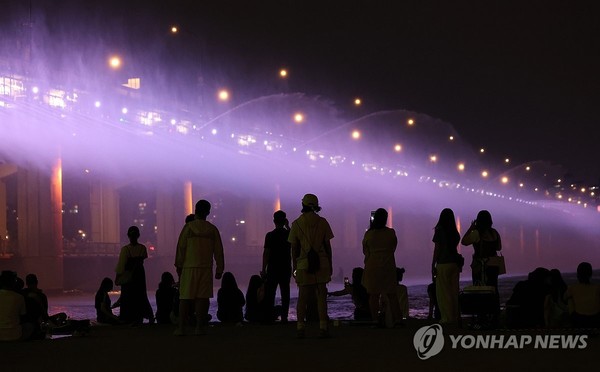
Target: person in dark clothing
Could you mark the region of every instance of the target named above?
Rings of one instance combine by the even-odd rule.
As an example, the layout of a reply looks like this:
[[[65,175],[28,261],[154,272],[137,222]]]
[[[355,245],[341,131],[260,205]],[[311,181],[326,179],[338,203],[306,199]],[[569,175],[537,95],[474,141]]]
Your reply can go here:
[[[350,294],[355,307],[353,314],[354,320],[361,321],[368,321],[372,319],[369,304],[369,295],[362,284],[362,278],[364,270],[362,267],[357,267],[352,270],[352,283],[345,283],[344,289],[328,293],[329,296],[340,296]]]
[[[176,289],[173,275],[169,272],[164,272],[161,276],[161,281],[155,294],[157,310],[156,313],[156,320],[158,324],[172,324],[172,313],[178,314],[178,308],[176,312],[174,308],[179,301],[179,296],[177,288]]]
[[[144,318],[149,320],[150,323],[154,323],[154,315],[147,296],[145,271],[143,263],[148,256],[146,247],[138,242],[140,236],[140,232],[138,226],[130,226],[127,233],[130,243],[121,248],[119,259],[115,270],[117,274],[117,283],[121,285],[120,310],[120,317],[122,321],[136,325],[142,324]]]
[[[544,316],[544,306],[546,297],[549,293],[548,280],[551,272],[545,268],[540,267],[528,274],[528,279],[517,283],[510,298],[507,302],[507,326],[514,328],[539,328],[544,327],[545,323]]]
[[[246,302],[243,294],[238,286],[234,276],[231,272],[225,272],[222,277],[221,288],[218,290],[217,297],[218,308],[217,313],[217,318],[224,323],[241,323],[243,320],[243,307]]]
[[[117,316],[112,313],[111,299],[108,292],[113,289],[113,283],[112,279],[105,277],[102,281],[100,286],[95,296],[95,306],[97,317],[98,324],[99,323],[116,325],[122,323]]]
[[[273,218],[275,229],[267,233],[265,237],[261,277],[266,279],[265,288],[265,316],[273,321],[279,314],[274,314],[276,290],[279,285],[281,300],[281,322],[287,322],[289,309],[290,297],[290,282],[292,273],[291,262],[291,245],[288,241],[289,231],[289,223],[284,212],[280,210],[274,213]]]
[[[269,317],[271,313],[267,314],[266,310],[267,306],[265,298],[265,284],[262,278],[258,275],[252,275],[249,282],[246,295],[245,319],[249,322],[258,323],[264,323],[270,321]]]

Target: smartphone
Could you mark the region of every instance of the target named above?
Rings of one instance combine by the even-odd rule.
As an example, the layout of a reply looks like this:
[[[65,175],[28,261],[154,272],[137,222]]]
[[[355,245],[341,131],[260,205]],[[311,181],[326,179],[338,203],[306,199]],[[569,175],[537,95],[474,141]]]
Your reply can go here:
[[[375,213],[375,211],[371,211],[370,216],[370,222],[369,226],[371,226],[371,228],[374,221],[376,211]]]
[[[349,284],[349,279],[348,277],[344,277],[344,286],[348,286]]]

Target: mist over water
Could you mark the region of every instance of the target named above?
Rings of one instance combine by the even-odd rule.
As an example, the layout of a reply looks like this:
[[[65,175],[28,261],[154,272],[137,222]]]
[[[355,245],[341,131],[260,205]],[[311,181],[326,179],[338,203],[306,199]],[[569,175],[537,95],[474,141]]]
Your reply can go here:
[[[480,209],[488,209],[501,236],[509,274],[524,274],[539,266],[574,271],[580,261],[590,261],[594,267],[600,266],[600,214],[593,208],[546,199],[542,191],[536,193],[515,187],[520,170],[489,166],[489,161],[473,150],[478,144],[466,143],[452,125],[423,113],[399,110],[354,114],[349,118],[325,98],[298,93],[277,93],[251,98],[239,104],[199,104],[217,84],[223,69],[214,68],[201,85],[191,69],[198,68],[192,64],[175,78],[166,77],[175,67],[162,72],[141,64],[102,77],[88,61],[104,61],[110,43],[106,35],[71,35],[55,40],[52,28],[61,22],[47,21],[45,31],[38,17],[31,51],[31,74],[16,73],[13,65],[0,71],[0,76],[9,76],[23,83],[18,94],[0,95],[0,159],[6,163],[45,170],[58,159],[62,159],[64,190],[71,192],[92,180],[118,185],[118,189],[132,188],[134,193],[143,188],[154,190],[165,185],[176,187],[188,181],[216,206],[220,216],[213,220],[224,236],[227,263],[255,274],[260,268],[262,238],[272,227],[270,220],[277,201],[292,221],[300,214],[302,194],[311,193],[318,195],[323,212],[333,228],[334,271],[349,276],[352,268],[363,264],[361,241],[372,210],[382,207],[390,210],[390,223],[398,235],[397,264],[406,268],[406,281],[429,280],[433,230],[442,208],[453,208],[463,234]],[[257,212],[262,214],[244,247],[232,243],[235,221],[252,219]],[[139,55],[146,57],[158,52],[161,60],[168,58],[169,47],[157,42]],[[533,170],[553,178],[561,172],[538,161]],[[128,78],[142,76],[141,91],[121,86]],[[469,264],[472,247],[459,247]],[[501,185],[498,178],[508,173],[512,185]],[[195,81],[179,91],[176,83],[187,79]],[[249,212],[245,205],[253,199],[260,208]],[[479,176],[482,168],[491,172],[487,180]],[[470,277],[470,269],[466,266],[461,279]],[[458,163],[464,163],[465,170],[457,171]],[[259,87],[250,86],[247,91],[260,91]],[[202,67],[219,65],[210,61]],[[263,91],[275,91],[270,85]],[[533,184],[536,176],[527,176]]]
[[[474,172],[457,173],[451,165],[459,160],[478,168],[481,162],[448,123],[403,110],[373,114],[351,121],[342,121],[327,102],[300,94],[279,94],[263,97],[224,112],[215,119],[193,124],[193,116],[188,118],[187,133],[176,130],[180,124],[143,125],[135,115],[109,115],[100,109],[88,112],[51,108],[36,100],[24,100],[0,111],[3,129],[2,154],[7,162],[46,169],[58,156],[62,158],[64,176],[76,180],[86,169],[95,179],[122,185],[139,184],[151,188],[191,181],[209,199],[221,198],[220,210],[251,220],[243,205],[252,199],[264,208],[265,223],[255,225],[257,240],[252,249],[232,245],[228,240],[230,221],[223,219],[215,221],[222,231],[229,262],[240,268],[236,256],[248,258],[248,272],[259,271],[261,238],[272,227],[269,223],[274,204],[277,199],[292,221],[299,214],[301,196],[308,192],[318,194],[323,210],[320,214],[328,219],[336,236],[333,242],[335,271],[348,275],[353,267],[362,265],[361,238],[368,226],[369,212],[383,206],[391,211],[391,223],[398,235],[397,265],[407,268],[406,280],[427,280],[432,251],[433,228],[442,209],[448,207],[454,210],[462,233],[480,209],[488,209],[501,236],[509,274],[523,274],[540,265],[573,272],[578,263],[585,260],[597,265],[600,249],[597,212],[590,208],[542,199],[538,196],[476,179]],[[303,112],[303,123],[295,123],[292,118],[294,112]],[[469,263],[472,247],[459,247]],[[434,150],[440,161],[433,165],[427,158]],[[393,151],[395,143],[402,143],[402,152]],[[415,118],[415,126],[405,125],[407,118]],[[164,120],[178,115],[163,111]],[[448,142],[448,132],[457,138],[455,142]],[[470,271],[466,266],[462,279],[469,277]],[[352,133],[358,130],[361,138],[353,138]]]

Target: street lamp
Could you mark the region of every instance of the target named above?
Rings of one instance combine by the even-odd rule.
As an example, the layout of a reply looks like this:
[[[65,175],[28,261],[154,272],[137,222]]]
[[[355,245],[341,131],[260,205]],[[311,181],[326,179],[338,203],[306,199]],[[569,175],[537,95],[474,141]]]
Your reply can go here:
[[[294,116],[294,121],[298,124],[302,123],[304,120],[304,115],[301,113],[295,113]]]
[[[121,67],[122,63],[120,57],[116,56],[111,56],[108,61],[109,66],[113,69],[118,69]]]
[[[230,93],[225,89],[221,89],[218,93],[218,99],[223,102],[225,102],[229,101],[230,97]]]

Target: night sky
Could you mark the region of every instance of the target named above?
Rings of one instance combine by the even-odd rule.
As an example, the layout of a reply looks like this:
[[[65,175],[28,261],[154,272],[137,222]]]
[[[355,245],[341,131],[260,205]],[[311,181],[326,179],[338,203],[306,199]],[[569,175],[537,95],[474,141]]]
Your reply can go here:
[[[198,62],[202,65],[204,82],[210,87],[228,86],[238,102],[279,91],[300,92],[327,97],[349,118],[384,109],[405,109],[424,113],[451,123],[474,148],[485,147],[492,158],[510,157],[515,165],[526,161],[545,160],[564,165],[577,180],[600,183],[597,146],[600,130],[596,113],[600,95],[600,8],[597,2],[561,1],[492,2],[488,1],[219,1],[88,1],[32,0],[38,44],[48,58],[48,65],[65,68],[65,61],[47,46],[60,44],[72,53],[80,52],[88,60],[115,50],[125,56],[137,70],[156,77],[156,85],[167,80],[179,86],[195,80]],[[0,4],[9,10],[0,16],[2,33],[12,35],[19,19],[27,15],[27,1],[1,0]],[[168,32],[170,24],[177,24],[187,31],[175,40]],[[283,87],[276,75],[280,67],[288,68],[291,75]],[[356,95],[365,102],[359,113],[351,105]]]

